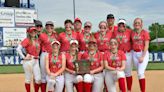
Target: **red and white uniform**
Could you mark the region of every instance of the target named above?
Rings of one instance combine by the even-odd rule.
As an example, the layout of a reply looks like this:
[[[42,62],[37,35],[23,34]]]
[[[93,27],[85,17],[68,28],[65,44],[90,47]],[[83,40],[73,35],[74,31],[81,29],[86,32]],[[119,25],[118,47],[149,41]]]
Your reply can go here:
[[[112,37],[112,33],[110,30],[108,33],[107,31],[104,37],[101,37],[101,33],[99,32],[95,33],[95,35],[94,35],[97,41],[98,50],[102,52],[106,52],[104,51],[109,50],[109,44],[110,40]]]
[[[55,77],[55,79],[52,79],[50,75],[49,77],[47,74],[48,91],[49,90],[54,90],[56,92],[62,92],[64,87],[64,76],[62,75],[58,75],[60,76]],[[51,55],[53,54],[49,54],[48,58],[49,56],[49,66],[50,72],[55,73],[59,71],[62,67],[62,55],[61,53],[58,57]],[[53,62],[53,59],[58,61],[54,62]],[[55,88],[54,86],[55,84]]]
[[[89,74],[84,75],[84,87],[87,88],[88,87],[88,83],[92,83],[92,92],[102,92],[102,89],[104,81],[104,77],[102,71],[103,73],[103,69],[101,72],[98,72],[94,74],[93,75]],[[91,63],[90,69],[93,70],[94,70],[100,67],[102,62],[103,62],[103,53],[102,53],[98,51],[98,53],[97,51],[93,57],[93,61]],[[82,55],[82,59],[91,60],[91,57],[90,57],[88,52],[86,52]],[[88,92],[90,92],[89,90]],[[90,76],[92,77],[89,77]]]
[[[25,38],[17,48],[17,50],[21,57],[24,58],[26,57],[23,53],[21,49],[25,48],[27,55],[28,55],[32,58],[29,60],[22,60],[23,64],[23,68],[25,73],[25,83],[26,91],[29,92],[30,90],[30,84],[32,80],[31,79],[32,76],[34,76],[35,82],[35,86],[34,84],[35,90],[36,92],[38,91],[40,82],[41,80],[41,75],[39,65],[38,59],[39,57],[40,47],[40,43],[38,39],[32,40],[28,38]]]
[[[80,34],[79,37],[79,47],[80,51],[87,51],[87,47],[88,49],[87,45],[89,41],[90,37],[90,33],[89,35],[85,35],[84,33],[82,34]]]
[[[76,32],[72,31],[71,35],[67,35],[66,32],[63,32],[59,34],[59,40],[61,44],[60,51],[63,52],[67,52],[69,50],[70,46],[70,40],[74,39],[75,40],[79,39],[78,38],[78,36]]]
[[[132,39],[132,47],[134,51],[133,53],[133,57],[134,65],[136,66],[138,74],[138,77],[140,80],[145,79],[144,72],[145,74],[145,70],[147,66],[149,58],[149,52],[147,51],[143,61],[142,63],[139,63],[139,59],[142,55],[144,50],[145,45],[145,41],[149,41],[150,39],[149,33],[147,31],[143,30],[139,33],[133,31],[132,33],[132,37],[131,35]]]
[[[132,50],[131,52],[132,48],[131,35],[132,30],[128,29],[127,29],[123,32],[118,31],[118,30],[114,32],[113,37],[116,38],[119,44],[118,47],[118,49],[123,51],[124,52],[125,52],[127,60],[126,58],[125,76],[127,77],[127,80],[131,78],[132,78],[132,73],[131,75],[132,69]]]
[[[78,83],[78,81],[77,76],[79,75],[69,73],[67,70],[65,73],[65,85],[67,92],[74,92],[73,85],[74,87],[74,84]],[[75,71],[75,67],[73,63],[74,62],[73,58],[74,57],[69,54],[71,53],[66,53],[66,67],[71,70]],[[81,59],[82,53],[79,52],[78,55],[78,60],[80,60]]]
[[[41,33],[43,34],[40,34],[39,39],[40,39],[42,48],[42,52],[46,52],[51,53],[52,49],[51,46],[51,42],[55,40],[58,40],[58,36],[57,33],[52,33],[49,37],[49,35],[45,33]]]
[[[116,92],[116,88],[115,83],[118,79],[119,82],[119,86],[122,82],[122,80],[124,80],[125,76],[124,71],[118,71],[114,70],[116,71],[108,70],[106,68],[105,73],[105,81],[107,88],[108,92]],[[122,61],[125,61],[126,59],[125,53],[123,51],[117,50],[119,51],[115,54],[110,53],[112,52],[106,51],[104,54],[104,61],[107,61],[108,62],[108,66],[115,68],[121,67],[122,65]],[[125,88],[125,83],[124,81],[124,86],[123,87],[121,84],[120,89],[122,88]],[[124,92],[122,89],[121,92]]]
[[[45,86],[41,88],[47,87],[46,86],[46,77],[47,73],[46,75],[45,62],[45,56],[49,54],[47,53],[52,53],[52,51],[51,42],[55,40],[58,40],[58,36],[57,33],[53,33],[50,35],[49,35],[45,33],[41,33],[39,37],[39,38],[41,42],[41,46],[42,52],[40,56],[41,57],[40,60],[41,76],[41,80],[42,78],[41,83],[42,81],[42,86]]]
[[[131,32],[133,32],[129,29],[125,29],[127,30],[123,32],[118,31],[118,30],[113,33],[113,37],[116,38],[119,44],[118,49],[124,51],[126,54],[126,52],[130,52],[132,48],[132,47],[131,43],[132,45],[131,40]]]
[[[110,32],[114,32],[118,30],[118,26],[111,26],[113,27],[108,27],[108,29]]]

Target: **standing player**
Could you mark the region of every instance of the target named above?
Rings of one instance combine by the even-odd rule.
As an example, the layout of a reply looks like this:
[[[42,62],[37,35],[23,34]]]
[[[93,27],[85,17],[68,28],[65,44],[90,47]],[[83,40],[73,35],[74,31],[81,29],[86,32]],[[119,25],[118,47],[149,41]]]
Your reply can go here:
[[[102,21],[99,23],[99,27],[100,31],[96,33],[94,34],[96,35],[94,35],[97,41],[98,49],[99,51],[104,52],[109,49],[109,45],[108,45],[110,40],[112,36],[112,31],[108,31],[107,22],[106,21]]]
[[[22,59],[23,64],[23,68],[25,73],[25,84],[26,92],[30,92],[30,88],[31,78],[33,74],[34,76],[35,81],[34,86],[35,92],[38,92],[40,83],[41,83],[41,77],[39,65],[38,59],[39,57],[40,47],[40,43],[38,39],[36,37],[37,31],[36,33],[36,29],[35,27],[31,27],[27,30],[28,36],[28,37],[23,40],[19,46],[18,44],[17,50],[19,54],[22,57],[23,61]],[[26,52],[26,55],[24,55],[21,49],[24,48],[25,48]]]
[[[76,85],[77,91],[78,92],[83,92],[83,86],[82,77],[78,77],[78,76],[75,71],[75,67],[73,63],[74,62],[76,61],[74,60],[79,60],[81,59],[81,55],[83,55],[79,52],[78,51],[78,41],[76,40],[71,40],[70,43],[70,49],[68,53],[66,53],[66,65],[65,80],[65,84],[67,92],[74,92],[74,84]]]
[[[54,41],[51,43],[52,47],[52,53],[50,53],[45,57],[46,61],[46,66],[47,76],[48,92],[62,92],[64,87],[64,77],[63,73],[65,69],[66,63],[66,59],[65,54],[63,54],[59,52],[60,46],[60,42],[58,41]]]
[[[58,39],[58,35],[57,34],[54,30],[54,25],[52,21],[47,21],[45,26],[46,28],[45,32],[40,34],[39,38],[41,42],[41,49],[42,49],[40,61],[41,73],[42,82],[41,87],[42,92],[45,92],[46,90],[46,74],[45,61],[45,57],[48,53],[52,53],[52,49],[51,44],[53,41]]]
[[[124,72],[125,66],[126,57],[123,51],[119,50],[118,49],[118,43],[116,39],[111,39],[110,44],[111,49],[105,52],[104,56],[105,70],[106,68],[105,73],[105,81],[107,88],[108,92],[116,92],[116,88],[115,83],[118,79],[119,84],[120,92],[126,92],[125,81],[125,76]]]
[[[88,22],[85,22],[84,27],[84,32],[80,34],[79,35],[79,48],[81,52],[87,51],[88,43],[91,36],[91,31],[92,25],[90,21],[86,21]]]
[[[75,18],[74,23],[74,31],[78,34],[80,34],[84,32],[84,30],[82,28],[82,20],[81,22],[80,18]]]
[[[77,33],[73,31],[72,25],[72,21],[68,19],[67,20],[66,19],[64,23],[66,31],[59,34],[59,40],[61,44],[61,46],[60,51],[63,52],[68,52],[70,47],[70,42],[72,39],[77,40],[78,39],[77,34]]]
[[[87,51],[82,55],[82,59],[89,60],[91,63],[90,69],[91,69],[89,74],[85,74],[84,77],[84,92],[102,92],[102,89],[104,81],[103,70],[104,66],[103,61],[103,55],[102,53],[98,51],[97,47],[97,43],[96,40],[92,34],[92,36],[88,44],[88,51]]]
[[[120,19],[118,23],[118,30],[115,31],[113,35],[114,38],[116,38],[119,44],[118,45],[118,49],[123,51],[126,55],[126,59],[127,57],[126,62],[125,72],[127,87],[128,91],[131,92],[132,82],[132,73],[131,75],[132,69],[132,53],[131,49],[132,51],[131,38],[131,32],[132,32],[131,30],[126,28],[126,21],[124,19]]]
[[[109,31],[113,32],[117,30],[118,28],[118,27],[114,25],[115,19],[114,15],[113,14],[109,14],[107,15],[107,19],[108,27]]]
[[[145,77],[144,72],[145,74],[145,70],[147,66],[149,58],[149,51],[148,53],[149,43],[150,37],[148,32],[143,29],[142,30],[143,24],[143,22],[141,18],[136,18],[134,21],[133,27],[134,25],[134,31],[132,33],[132,47],[134,51],[133,54],[133,58],[134,64],[137,69],[138,76],[140,85],[141,92],[145,92],[145,83],[146,85]]]

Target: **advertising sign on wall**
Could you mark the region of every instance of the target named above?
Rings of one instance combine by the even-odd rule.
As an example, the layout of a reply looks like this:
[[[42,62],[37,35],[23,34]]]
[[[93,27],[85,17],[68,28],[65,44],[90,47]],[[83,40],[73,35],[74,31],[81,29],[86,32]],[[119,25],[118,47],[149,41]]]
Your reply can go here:
[[[26,28],[3,28],[3,45],[6,46],[17,46],[22,40],[26,38]]]
[[[0,27],[14,27],[15,26],[14,17],[14,9],[2,8],[0,10]]]
[[[15,9],[15,20],[16,26],[33,26],[34,24],[34,19],[37,19],[37,14],[36,10],[20,9]]]

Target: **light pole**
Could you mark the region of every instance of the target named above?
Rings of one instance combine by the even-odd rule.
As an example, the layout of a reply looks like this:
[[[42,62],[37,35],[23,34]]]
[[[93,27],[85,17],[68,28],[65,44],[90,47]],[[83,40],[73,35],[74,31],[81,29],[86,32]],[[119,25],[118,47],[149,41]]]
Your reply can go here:
[[[76,15],[75,4],[75,0],[73,0],[73,8],[74,18],[75,20]]]

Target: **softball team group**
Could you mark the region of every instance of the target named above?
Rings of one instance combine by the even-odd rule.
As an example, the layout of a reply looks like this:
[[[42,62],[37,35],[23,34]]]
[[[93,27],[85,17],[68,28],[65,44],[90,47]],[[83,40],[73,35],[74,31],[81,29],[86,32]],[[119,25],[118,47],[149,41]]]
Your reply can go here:
[[[143,30],[143,22],[141,18],[134,19],[133,26],[133,30],[127,28],[126,21],[125,19],[119,19],[117,26],[114,25],[115,19],[114,14],[108,14],[106,21],[101,21],[98,26],[99,31],[91,34],[92,24],[90,21],[86,21],[82,29],[82,21],[78,18],[75,19],[74,22],[68,19],[64,21],[65,31],[59,34],[55,30],[54,23],[51,21],[47,21],[45,26],[45,30],[43,30],[43,26],[41,21],[37,20],[35,22],[35,26],[29,27],[27,31],[28,36],[18,45],[17,50],[22,59],[25,76],[25,84],[26,92],[31,92],[31,87],[30,85],[33,80],[34,88],[35,92],[39,92],[39,88],[41,88],[41,92],[76,92],[94,92],[101,92],[105,89],[106,92],[116,92],[116,85],[115,84],[118,80],[118,84],[120,92],[132,92],[132,85],[133,79],[132,75],[133,63],[136,68],[137,73],[141,92],[146,92],[145,70],[148,64],[149,54],[148,50],[150,37],[148,31]],[[74,62],[82,59],[91,62],[90,68],[89,72],[83,75],[77,74],[75,70]]]

